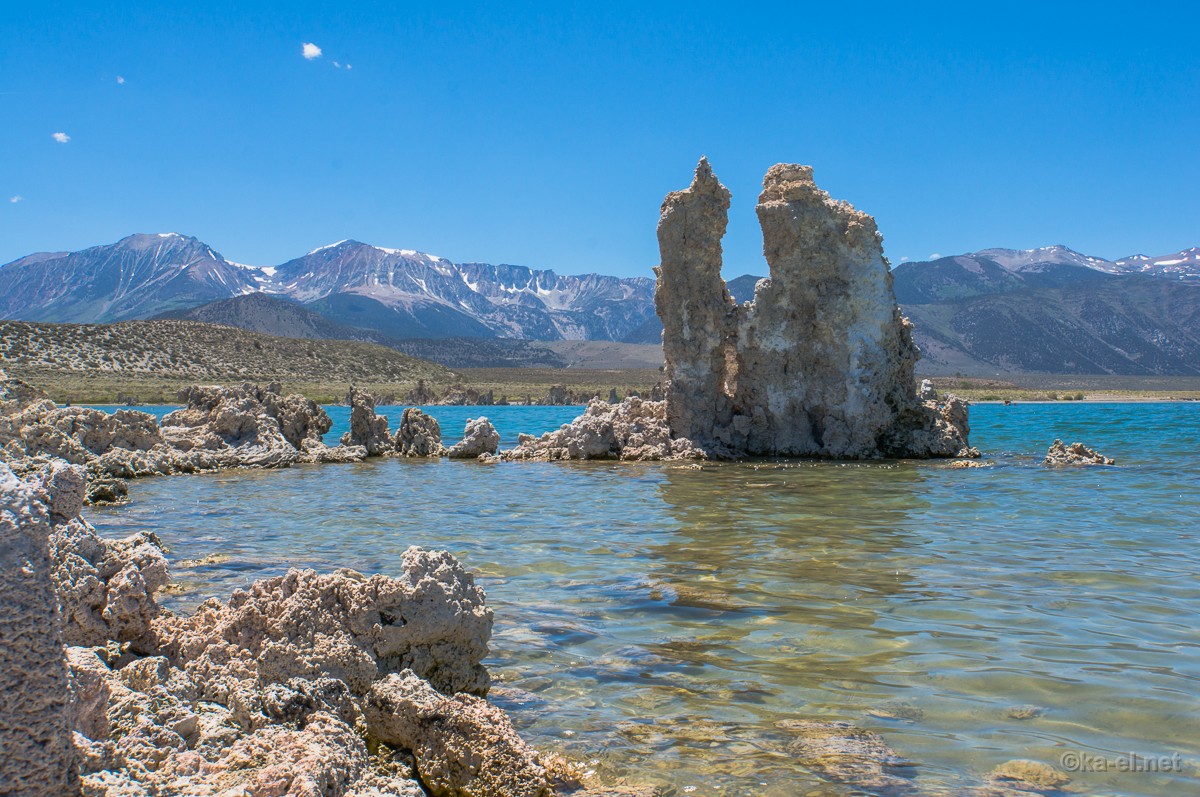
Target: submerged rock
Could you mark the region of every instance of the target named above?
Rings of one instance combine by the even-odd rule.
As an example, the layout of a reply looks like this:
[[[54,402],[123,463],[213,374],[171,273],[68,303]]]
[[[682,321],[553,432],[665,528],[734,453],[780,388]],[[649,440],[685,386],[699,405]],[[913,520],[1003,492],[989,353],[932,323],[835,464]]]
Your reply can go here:
[[[453,459],[477,459],[483,456],[494,455],[499,447],[500,436],[494,427],[486,417],[481,417],[477,419],[468,419],[462,440],[447,450],[446,455]]]
[[[518,446],[501,453],[502,458],[513,460],[575,460],[592,459],[653,460],[703,458],[705,454],[686,439],[673,437],[667,422],[667,402],[653,402],[634,397],[615,405],[597,398],[588,404],[585,414],[556,430],[537,437],[523,434],[518,436]]]
[[[658,232],[662,260],[657,270],[656,309],[663,322],[667,411],[671,432],[718,457],[743,454],[848,458],[895,457],[951,457],[968,448],[967,404],[956,398],[922,400],[915,394],[913,369],[919,353],[911,339],[911,325],[896,305],[889,268],[873,218],[833,199],[813,183],[811,167],[781,163],[768,170],[757,206],[771,278],[758,283],[753,301],[739,306],[732,300],[721,276],[721,241],[727,222],[729,195],[702,158],[690,188],[668,194],[662,208]]]
[[[398,455],[408,457],[441,457],[445,452],[442,442],[441,430],[438,421],[418,408],[411,407],[404,410],[394,444]]]
[[[879,735],[846,722],[784,720],[776,725],[793,737],[787,751],[796,757],[797,763],[824,778],[875,793],[906,794],[915,790],[915,781],[897,774],[898,767],[902,771],[912,765],[887,745]]]
[[[1065,773],[1043,763],[1024,759],[1015,759],[1001,764],[992,770],[987,777],[989,781],[998,785],[1015,787],[1019,789],[1041,792],[1056,791],[1070,782],[1071,778]]]
[[[1005,709],[1003,713],[1005,717],[1018,720],[1027,720],[1039,718],[1046,713],[1046,709],[1037,705],[1029,704],[1013,705]]]
[[[0,747],[0,793],[33,797],[56,797],[79,794],[80,788],[71,731],[72,724],[68,675],[63,654],[62,622],[51,574],[53,567],[49,540],[55,525],[71,521],[78,512],[84,500],[84,469],[60,464],[40,478],[20,481],[8,466],[0,462],[0,607]]]
[[[1066,446],[1061,439],[1056,439],[1049,448],[1042,464],[1049,466],[1076,465],[1115,465],[1115,460],[1104,456],[1099,452],[1089,448],[1078,442]]]
[[[538,756],[516,733],[504,712],[480,698],[465,694],[443,695],[409,670],[380,680],[373,684],[364,705],[368,731],[374,737],[388,744],[412,751],[421,780],[436,797],[471,797],[475,795],[503,795],[507,797],[550,797],[554,792],[547,773]]]
[[[377,456],[389,453],[394,450],[394,445],[388,429],[388,419],[375,413],[376,398],[368,392],[351,386],[346,403],[351,406],[350,423],[350,431],[346,432],[341,439],[341,444],[349,446],[363,446],[369,456]]]

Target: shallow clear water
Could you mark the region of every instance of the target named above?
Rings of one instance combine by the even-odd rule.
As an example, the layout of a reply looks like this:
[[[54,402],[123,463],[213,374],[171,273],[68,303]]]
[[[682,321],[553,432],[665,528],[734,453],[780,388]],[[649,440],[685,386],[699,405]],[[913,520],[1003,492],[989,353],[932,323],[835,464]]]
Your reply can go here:
[[[477,573],[497,616],[490,669],[509,688],[497,697],[533,744],[594,762],[600,771],[699,795],[850,794],[847,788],[825,785],[792,763],[776,721],[792,718],[843,719],[880,732],[899,753],[917,762],[916,783],[956,792],[1005,760],[1026,757],[1061,767],[1062,756],[1183,755],[1182,773],[1076,772],[1071,789],[1094,794],[1175,795],[1200,793],[1200,632],[1200,496],[1200,404],[1032,404],[972,407],[973,440],[995,467],[951,471],[938,463],[705,464],[699,471],[678,464],[417,462],[397,460],[141,480],[132,484],[130,506],[90,511],[90,519],[107,534],[153,529],[170,545],[174,562],[222,553],[228,560],[173,571],[189,591],[173,600],[182,608],[292,566],[390,572],[408,544],[450,549]],[[468,416],[487,414],[510,442],[517,431],[542,432],[574,417],[576,408],[430,407],[451,438]],[[1085,442],[1118,459],[1116,468],[1043,469],[1036,464],[1055,436]],[[1042,715],[1020,721],[1005,712],[1022,703],[1042,707]]]

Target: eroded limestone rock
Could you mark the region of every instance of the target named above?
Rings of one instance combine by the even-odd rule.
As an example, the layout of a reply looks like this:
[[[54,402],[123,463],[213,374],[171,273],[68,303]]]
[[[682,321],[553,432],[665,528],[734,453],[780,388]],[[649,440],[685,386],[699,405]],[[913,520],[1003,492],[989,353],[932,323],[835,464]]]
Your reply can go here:
[[[79,794],[78,769],[72,740],[68,680],[63,651],[62,623],[51,573],[53,568],[49,540],[54,525],[70,521],[83,505],[84,469],[61,464],[40,479],[20,480],[5,463],[0,462],[0,723],[0,794],[54,797]]]
[[[302,449],[305,442],[321,442],[322,436],[330,430],[332,422],[325,410],[315,402],[300,394],[282,395],[282,386],[278,383],[271,383],[263,395],[262,401],[269,414],[277,420],[284,438],[295,448]]]
[[[400,456],[411,457],[441,457],[445,452],[442,442],[441,430],[438,421],[418,408],[411,407],[405,409],[402,415],[401,422],[395,441],[395,448]]]
[[[847,458],[956,456],[967,447],[966,402],[956,399],[921,401],[914,389],[913,369],[919,354],[911,338],[911,323],[901,315],[894,296],[889,268],[873,218],[833,199],[813,183],[811,167],[781,163],[768,170],[757,206],[771,278],[758,282],[753,302],[737,306],[721,278],[721,238],[726,227],[729,195],[702,158],[690,188],[667,195],[659,221],[660,263],[655,307],[664,325],[668,416],[673,436],[690,440],[713,456],[769,455]]]
[[[161,542],[152,532],[142,532],[122,540],[103,539],[83,518],[76,517],[56,528],[51,538],[51,549],[55,564],[53,578],[62,606],[65,641],[71,645],[103,645],[109,640],[131,644],[139,650],[148,650],[151,644],[147,639],[152,622],[160,613],[153,594],[170,580]]]
[[[1049,466],[1078,465],[1115,465],[1115,460],[1107,457],[1095,450],[1089,448],[1078,442],[1066,446],[1061,439],[1056,439],[1049,448],[1042,464]]]
[[[463,438],[460,442],[450,447],[446,452],[448,457],[454,459],[477,459],[482,455],[492,455],[496,453],[500,442],[500,436],[494,427],[486,417],[481,417],[476,419],[469,419],[466,424]]]
[[[364,446],[369,456],[377,456],[389,453],[394,450],[394,444],[389,432],[387,418],[375,413],[376,399],[371,393],[351,386],[346,402],[351,406],[350,423],[350,431],[345,433],[341,440],[342,445]]]
[[[592,459],[655,460],[703,458],[705,454],[686,439],[672,436],[667,419],[667,402],[654,402],[632,397],[614,405],[600,399],[593,399],[582,416],[556,430],[537,437],[525,434],[519,435],[517,447],[502,452],[502,458],[513,460],[551,460]]]
[[[504,712],[480,698],[465,694],[446,697],[409,670],[376,681],[363,704],[369,733],[375,738],[413,752],[422,782],[438,797],[472,797],[476,795],[504,795],[508,797],[550,797],[554,790],[536,752],[527,746],[512,727]]]

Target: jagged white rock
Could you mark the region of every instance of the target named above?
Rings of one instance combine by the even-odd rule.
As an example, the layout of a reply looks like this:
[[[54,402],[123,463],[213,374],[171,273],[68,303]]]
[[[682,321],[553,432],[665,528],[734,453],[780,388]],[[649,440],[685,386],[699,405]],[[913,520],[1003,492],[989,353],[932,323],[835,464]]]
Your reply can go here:
[[[437,457],[444,454],[440,425],[436,419],[414,406],[404,410],[395,441],[395,447],[399,456],[412,457]]]
[[[351,405],[350,430],[342,435],[341,444],[349,446],[363,446],[369,456],[378,456],[394,451],[394,443],[388,429],[388,418],[375,412],[376,400],[373,394],[355,387],[351,387],[347,396],[347,404]]]
[[[1078,442],[1066,446],[1061,439],[1055,439],[1049,448],[1042,464],[1049,466],[1076,465],[1115,465],[1115,460],[1107,457],[1095,450],[1089,448],[1083,444]]]
[[[549,460],[594,459],[650,460],[703,458],[705,454],[685,438],[672,437],[667,421],[667,404],[630,397],[615,405],[600,399],[592,399],[584,414],[559,429],[537,437],[525,434],[519,435],[517,447],[502,452],[501,457],[510,460]]]
[[[468,419],[462,440],[448,449],[445,454],[451,459],[477,459],[481,456],[493,455],[497,451],[500,441],[500,436],[486,416],[475,419]]]

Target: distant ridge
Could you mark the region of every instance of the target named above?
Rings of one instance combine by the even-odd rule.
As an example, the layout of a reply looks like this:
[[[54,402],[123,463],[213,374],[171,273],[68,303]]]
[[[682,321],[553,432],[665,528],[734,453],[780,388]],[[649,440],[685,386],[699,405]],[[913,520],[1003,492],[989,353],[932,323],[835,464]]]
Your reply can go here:
[[[282,337],[317,339],[355,340],[379,344],[413,356],[453,368],[486,367],[563,367],[566,362],[552,350],[520,340],[447,338],[439,339],[395,339],[377,331],[335,323],[298,302],[281,296],[265,294],[250,294],[212,302],[192,309],[173,311],[160,317],[192,320],[225,325]]]
[[[458,263],[415,250],[383,248],[348,239],[324,246],[283,264],[258,268],[238,265],[195,238],[174,233],[129,236],[116,243],[71,253],[35,253],[0,268],[0,318],[44,321],[106,321],[167,316],[192,318],[287,336],[348,339],[379,343],[460,367],[506,365],[556,368],[563,355],[521,341],[585,340],[656,344],[662,329],[653,307],[653,280],[588,274],[573,276],[509,265]],[[1027,372],[1183,375],[1199,373],[1200,246],[1161,256],[1134,255],[1111,261],[1058,245],[1026,250],[995,248],[924,262],[904,262],[892,271],[897,298],[915,323],[925,372],[986,374]],[[728,283],[737,301],[751,300],[758,277],[746,274]]]
[[[212,324],[178,320],[124,321],[112,324],[52,324],[0,321],[0,352],[7,368],[18,374],[87,375],[108,374],[114,377],[145,377],[197,381],[237,382],[244,380],[328,382],[406,382],[421,379],[445,381],[454,377],[449,369],[379,345],[355,341],[311,340],[278,337]]]

